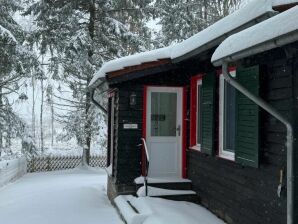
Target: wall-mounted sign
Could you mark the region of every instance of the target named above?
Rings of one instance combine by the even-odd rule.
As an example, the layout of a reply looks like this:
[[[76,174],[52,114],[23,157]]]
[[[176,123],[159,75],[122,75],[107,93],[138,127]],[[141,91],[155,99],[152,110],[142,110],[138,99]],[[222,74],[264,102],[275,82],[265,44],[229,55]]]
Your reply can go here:
[[[138,129],[138,124],[123,124],[123,128],[126,129]]]

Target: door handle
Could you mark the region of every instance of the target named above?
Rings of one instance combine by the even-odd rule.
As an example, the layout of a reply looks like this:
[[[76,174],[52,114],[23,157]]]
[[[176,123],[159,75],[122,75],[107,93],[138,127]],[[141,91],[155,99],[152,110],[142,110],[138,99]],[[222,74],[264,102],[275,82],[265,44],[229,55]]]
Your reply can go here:
[[[176,128],[177,133],[178,131],[178,136],[182,135],[181,134],[181,125],[177,125],[179,126]]]

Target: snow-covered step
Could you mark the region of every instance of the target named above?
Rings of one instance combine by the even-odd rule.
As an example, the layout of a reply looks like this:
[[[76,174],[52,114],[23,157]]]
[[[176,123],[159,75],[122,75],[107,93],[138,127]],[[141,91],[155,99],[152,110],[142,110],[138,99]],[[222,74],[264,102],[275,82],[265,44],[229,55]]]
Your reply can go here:
[[[192,184],[191,180],[187,179],[179,178],[172,178],[166,177],[168,178],[148,178],[148,185],[154,187],[166,189],[185,190],[191,190],[192,188]],[[135,181],[137,188],[138,189],[144,185],[144,179],[143,177],[139,177],[135,179]]]
[[[133,196],[129,195],[120,195],[114,199],[114,202],[121,216],[127,224],[139,224],[143,223],[147,216],[146,214],[140,214],[138,210],[132,205],[130,201],[133,199]]]
[[[180,201],[185,201],[199,203],[200,201],[199,197],[198,196],[195,191],[189,190],[178,190],[158,188],[150,186],[148,186],[148,196],[153,197],[158,197],[171,200]],[[144,197],[145,195],[145,187],[143,186],[138,189],[137,194],[138,197]]]
[[[158,197],[161,196],[166,196],[183,195],[196,195],[196,192],[195,192],[191,190],[173,190],[160,188],[148,186],[148,196]],[[145,187],[143,186],[144,187],[140,187],[137,192],[137,196],[142,197],[146,196],[145,195]]]
[[[147,179],[149,184],[150,183],[184,183],[188,182],[191,183],[191,180],[182,178],[170,177],[163,177],[157,178],[159,177],[151,178],[153,177],[148,177]],[[143,184],[144,182],[144,177],[142,176],[135,178],[134,182],[137,184]]]
[[[226,224],[221,220],[214,215],[206,209],[199,205],[193,203],[185,202],[179,202],[171,200],[165,200],[161,198],[149,197],[135,197],[131,195],[126,196],[118,196],[117,201],[122,201],[120,206],[121,214],[123,218],[127,224],[155,223],[176,224],[186,223],[189,224]],[[131,213],[130,211],[126,211],[126,206],[131,205],[139,213]]]

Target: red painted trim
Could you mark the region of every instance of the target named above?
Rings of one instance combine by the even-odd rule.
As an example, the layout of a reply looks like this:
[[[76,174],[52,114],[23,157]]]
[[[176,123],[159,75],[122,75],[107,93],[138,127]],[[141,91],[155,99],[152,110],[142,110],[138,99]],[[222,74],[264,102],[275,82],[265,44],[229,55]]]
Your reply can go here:
[[[203,74],[201,74],[191,77],[191,82],[190,101],[190,147],[192,147],[196,145],[197,141],[197,118],[197,82],[203,78]]]
[[[146,86],[147,88],[154,87],[167,87],[172,88],[170,87],[177,88],[183,88],[183,86],[179,86],[169,85],[148,85]]]
[[[228,68],[229,72],[236,71],[236,67],[234,66],[232,67],[230,67]],[[219,69],[215,72],[217,72],[217,75],[221,75],[222,73],[222,69]]]
[[[187,161],[186,157],[187,141],[187,88],[185,87],[183,87],[183,95],[182,99],[183,103],[182,118],[182,178],[187,178]]]
[[[112,98],[114,96],[117,89],[113,88],[115,89],[109,89],[107,93],[108,94],[108,98]]]
[[[142,129],[142,136],[145,140],[146,138],[146,131],[147,125],[146,121],[147,117],[147,90],[148,86],[144,86],[143,89],[143,115],[142,122],[143,120]],[[142,161],[142,165],[141,170],[143,177],[145,174],[145,155],[145,150],[143,147],[141,157]]]

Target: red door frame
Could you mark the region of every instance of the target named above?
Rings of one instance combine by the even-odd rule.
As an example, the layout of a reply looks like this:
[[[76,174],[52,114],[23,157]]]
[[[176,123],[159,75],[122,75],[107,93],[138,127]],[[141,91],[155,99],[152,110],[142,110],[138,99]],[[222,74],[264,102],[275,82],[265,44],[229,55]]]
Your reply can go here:
[[[183,104],[182,113],[182,167],[182,178],[187,178],[187,167],[186,158],[187,138],[187,92],[187,88],[183,86],[160,86],[161,87],[175,87],[182,88],[182,106]],[[142,128],[142,136],[145,140],[146,138],[146,132],[147,124],[146,126],[147,112],[147,93],[148,87],[151,87],[151,86],[145,85],[143,89],[143,110],[142,123],[143,121]],[[143,148],[142,150],[142,175],[146,174],[145,173],[145,152]],[[158,86],[154,86],[152,85],[152,87],[158,87]]]

